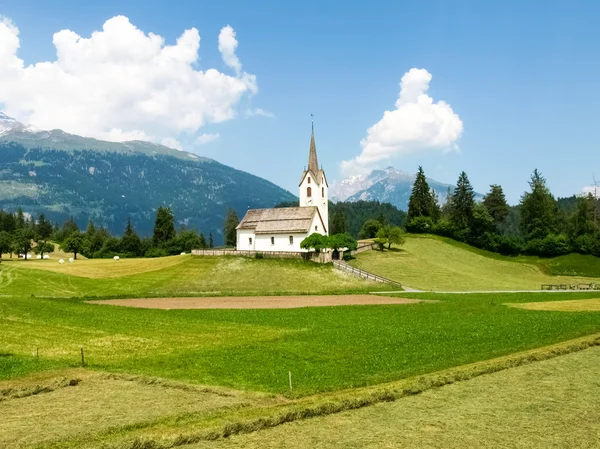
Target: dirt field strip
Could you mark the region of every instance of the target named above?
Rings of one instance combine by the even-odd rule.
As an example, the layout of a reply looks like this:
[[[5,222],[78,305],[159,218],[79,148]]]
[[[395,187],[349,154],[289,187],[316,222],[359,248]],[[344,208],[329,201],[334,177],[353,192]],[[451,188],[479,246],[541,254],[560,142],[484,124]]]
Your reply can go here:
[[[100,304],[142,308],[148,308],[168,310],[173,309],[271,309],[355,305],[380,305],[411,304],[423,302],[434,302],[425,300],[386,297],[364,294],[366,295],[283,296],[233,297],[159,298],[122,299],[87,301],[91,304]]]

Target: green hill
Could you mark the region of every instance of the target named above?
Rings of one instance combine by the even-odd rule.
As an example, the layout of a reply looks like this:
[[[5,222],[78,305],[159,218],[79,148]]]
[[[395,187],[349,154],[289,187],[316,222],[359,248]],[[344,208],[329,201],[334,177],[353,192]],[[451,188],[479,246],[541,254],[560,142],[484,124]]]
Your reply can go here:
[[[545,259],[525,256],[507,257],[474,248],[468,245],[437,236],[409,235],[404,246],[400,249],[385,252],[371,251],[360,254],[351,263],[357,267],[400,282],[409,287],[421,290],[441,291],[538,290],[543,283],[566,284],[600,282],[600,259],[594,257],[573,254],[552,259]]]

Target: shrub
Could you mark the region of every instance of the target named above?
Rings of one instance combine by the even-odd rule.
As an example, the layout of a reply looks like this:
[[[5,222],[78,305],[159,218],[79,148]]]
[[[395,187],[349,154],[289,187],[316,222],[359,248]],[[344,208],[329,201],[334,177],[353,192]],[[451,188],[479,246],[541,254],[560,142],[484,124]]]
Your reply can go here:
[[[416,233],[433,233],[434,220],[430,217],[419,216],[412,219],[408,222],[406,227],[409,232]]]
[[[262,252],[259,252],[255,253],[255,259],[264,259],[264,254]]]
[[[438,235],[452,238],[454,235],[454,228],[450,221],[446,219],[441,219],[433,225],[431,232]]]
[[[511,256],[515,256],[519,254],[523,251],[523,247],[522,242],[518,239],[513,237],[505,236],[498,236],[498,244],[497,251],[501,254]]]
[[[164,257],[168,255],[167,251],[166,250],[162,248],[158,248],[154,247],[146,251],[145,256],[146,257],[152,258],[159,257]]]

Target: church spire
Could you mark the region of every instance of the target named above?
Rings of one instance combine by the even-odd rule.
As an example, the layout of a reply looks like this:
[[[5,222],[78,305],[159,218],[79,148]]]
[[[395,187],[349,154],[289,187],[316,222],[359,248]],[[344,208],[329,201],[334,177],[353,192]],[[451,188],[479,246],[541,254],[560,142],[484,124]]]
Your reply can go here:
[[[317,174],[319,170],[316,148],[314,133],[314,121],[312,121],[312,133],[311,138],[309,155],[308,170],[314,173],[312,174]]]

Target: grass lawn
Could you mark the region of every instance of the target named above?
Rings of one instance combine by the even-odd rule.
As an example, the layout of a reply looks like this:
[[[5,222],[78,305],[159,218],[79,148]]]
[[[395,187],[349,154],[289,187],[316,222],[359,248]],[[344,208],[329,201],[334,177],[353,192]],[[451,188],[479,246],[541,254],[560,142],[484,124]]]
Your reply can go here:
[[[78,366],[80,346],[84,346],[88,367],[97,370],[142,374],[198,383],[277,393],[288,393],[288,371],[293,372],[295,396],[381,383],[547,345],[600,331],[599,312],[572,313],[524,310],[502,304],[546,300],[568,300],[594,297],[594,293],[548,295],[534,294],[456,295],[422,294],[413,296],[436,299],[440,302],[386,306],[344,306],[296,309],[258,310],[152,310],[90,304],[74,299],[45,299],[26,297],[0,297],[0,349],[0,378],[15,378],[32,371],[42,371],[51,368]],[[32,355],[39,347],[39,360]]]
[[[0,295],[56,297],[118,297],[179,296],[243,295],[306,294],[364,293],[369,291],[391,289],[388,286],[355,278],[335,270],[329,265],[323,265],[297,260],[253,259],[237,257],[197,257],[188,255],[151,259],[125,259],[117,261],[110,259],[84,260],[62,264],[52,260],[3,262],[0,267]]]
[[[600,370],[600,348],[597,347],[545,361],[500,372],[432,390],[391,403],[384,403],[358,410],[299,421],[251,434],[234,436],[223,440],[187,446],[191,449],[262,448],[361,448],[509,448],[545,449],[554,448],[597,448],[600,444],[600,384],[597,374]]]
[[[533,290],[540,289],[541,284],[568,284],[600,282],[600,259],[592,256],[570,255],[552,259],[522,256],[516,257],[507,257],[477,249],[442,237],[421,235],[409,235],[404,246],[400,250],[384,251],[370,251],[358,254],[351,264],[357,267],[402,283],[408,287],[422,290],[441,291]]]

